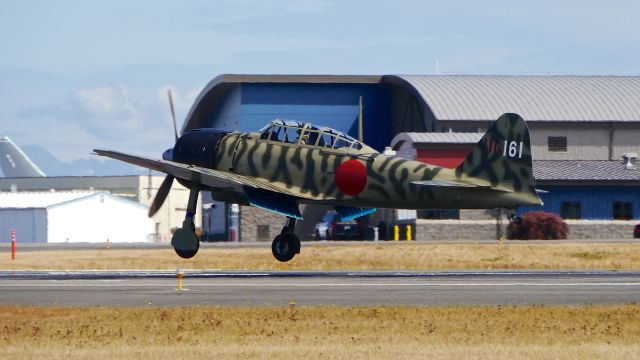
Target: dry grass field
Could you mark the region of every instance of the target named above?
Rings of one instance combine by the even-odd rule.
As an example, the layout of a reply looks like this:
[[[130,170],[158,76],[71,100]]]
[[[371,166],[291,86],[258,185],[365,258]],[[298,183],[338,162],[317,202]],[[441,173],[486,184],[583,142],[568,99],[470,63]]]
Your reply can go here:
[[[181,308],[64,308],[0,307],[0,359],[130,358],[145,359],[217,358],[237,359],[254,358],[277,359],[462,359],[477,358],[500,359],[526,358],[533,359],[637,359],[640,352],[640,305],[618,306],[554,307],[384,307],[378,308],[356,307],[299,307],[235,308],[199,307]]]
[[[34,269],[75,270],[90,269],[175,269],[179,267],[190,269],[258,270],[426,270],[449,269],[592,269],[615,270],[640,270],[640,243],[603,244],[551,243],[521,244],[451,244],[393,243],[342,245],[335,246],[305,243],[300,254],[289,264],[283,265],[274,259],[269,248],[203,248],[194,259],[181,260],[170,247],[163,249],[139,249],[51,250],[18,252],[16,260],[11,260],[9,254],[0,255],[0,270]]]

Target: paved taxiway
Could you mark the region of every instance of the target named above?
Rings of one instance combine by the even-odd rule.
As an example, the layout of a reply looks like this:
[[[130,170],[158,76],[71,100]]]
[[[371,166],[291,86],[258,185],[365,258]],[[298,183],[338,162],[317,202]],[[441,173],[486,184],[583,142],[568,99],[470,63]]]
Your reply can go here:
[[[187,272],[184,282],[185,291],[177,291],[175,273],[168,271],[95,271],[61,272],[0,271],[0,304],[76,306],[177,306],[200,305],[245,306],[284,305],[293,302],[299,305],[411,305],[426,306],[449,305],[566,305],[628,303],[640,301],[640,272],[553,272],[549,271],[449,272],[243,272],[197,271]]]
[[[42,251],[41,250],[51,251],[86,250],[103,249],[107,245],[104,242],[100,243],[18,243],[18,252]],[[302,246],[346,246],[361,245],[380,246],[395,246],[401,244],[408,244],[405,242],[383,241],[324,241],[303,241]],[[207,248],[271,248],[271,242],[248,241],[244,242],[201,242],[200,249]],[[554,240],[552,244],[574,243],[572,244],[583,243],[614,244],[625,243],[640,243],[639,239],[628,238],[630,239],[586,239]],[[111,249],[125,249],[129,250],[140,249],[172,249],[169,243],[134,243],[110,243]],[[464,240],[446,239],[444,240],[414,241],[413,243],[424,244],[498,244],[498,241],[494,239],[476,240]],[[506,240],[504,244],[513,245],[550,244],[549,240]],[[0,252],[9,252],[11,245],[10,243],[0,243]]]

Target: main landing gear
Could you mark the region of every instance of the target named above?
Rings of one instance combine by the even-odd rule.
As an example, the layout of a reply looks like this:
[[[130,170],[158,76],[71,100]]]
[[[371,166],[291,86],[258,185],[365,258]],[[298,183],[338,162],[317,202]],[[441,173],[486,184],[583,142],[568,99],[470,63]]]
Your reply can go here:
[[[299,238],[294,233],[296,218],[287,217],[285,224],[280,234],[276,236],[272,243],[272,253],[277,260],[281,262],[286,262],[292,259],[295,255],[299,253],[301,247]]]
[[[198,194],[200,189],[194,188],[190,190],[190,191],[186,214],[181,228],[175,231],[172,237],[171,244],[178,255],[183,258],[186,259],[192,258],[198,252],[199,246],[199,239],[195,232],[195,225],[193,220],[196,210]]]
[[[516,216],[516,209],[514,208],[505,208],[505,211],[510,223],[516,223],[514,224],[519,225],[522,223],[522,219],[520,216]]]

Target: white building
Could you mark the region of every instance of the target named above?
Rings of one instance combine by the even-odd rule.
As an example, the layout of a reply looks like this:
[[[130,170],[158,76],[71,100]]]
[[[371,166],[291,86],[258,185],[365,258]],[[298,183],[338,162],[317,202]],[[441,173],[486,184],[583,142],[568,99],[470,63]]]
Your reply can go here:
[[[151,203],[165,177],[164,175],[140,176],[70,176],[48,177],[4,178],[0,178],[0,192],[47,192],[51,191],[62,192],[87,192],[104,191],[125,199],[133,201],[148,207]],[[156,242],[166,243],[170,242],[173,230],[180,227],[184,219],[189,195],[189,190],[185,188],[176,181],[174,181],[170,192],[164,204],[152,218],[155,224]],[[198,205],[198,214],[194,219],[196,228],[200,228],[202,223],[201,208]],[[1,202],[0,207],[4,207]]]
[[[144,242],[152,241],[155,230],[155,222],[147,217],[148,207],[104,192],[19,192],[17,193],[0,193],[0,242],[10,242],[11,231],[16,230],[17,243],[106,242]]]

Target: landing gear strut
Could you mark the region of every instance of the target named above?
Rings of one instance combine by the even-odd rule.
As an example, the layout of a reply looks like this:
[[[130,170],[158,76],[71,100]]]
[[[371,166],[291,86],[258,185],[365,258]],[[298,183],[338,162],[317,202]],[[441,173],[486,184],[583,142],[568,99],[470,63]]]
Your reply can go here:
[[[516,223],[514,224],[519,225],[522,223],[522,219],[520,216],[516,216],[516,210],[513,208],[505,208],[505,211],[509,220],[512,223]]]
[[[198,252],[199,246],[199,239],[195,232],[195,225],[193,219],[196,212],[197,200],[200,189],[194,188],[190,190],[190,192],[186,215],[181,228],[175,231],[172,237],[171,244],[174,248],[175,252],[181,257],[187,259],[192,258]]]
[[[299,238],[294,233],[296,218],[287,217],[286,222],[280,234],[276,236],[272,243],[272,253],[277,260],[281,262],[286,262],[292,259],[295,255],[299,253],[301,247]]]

